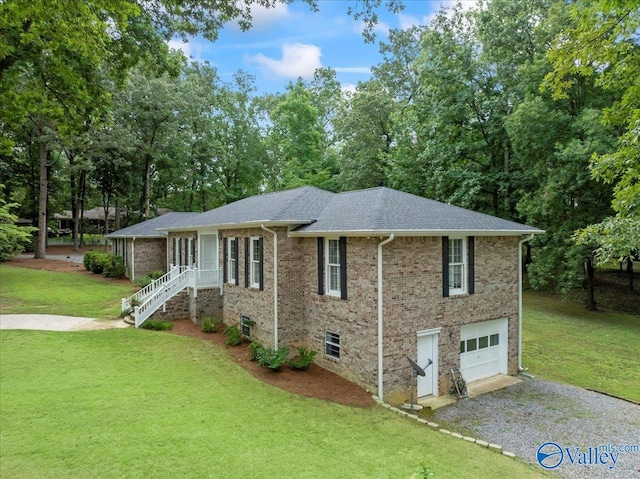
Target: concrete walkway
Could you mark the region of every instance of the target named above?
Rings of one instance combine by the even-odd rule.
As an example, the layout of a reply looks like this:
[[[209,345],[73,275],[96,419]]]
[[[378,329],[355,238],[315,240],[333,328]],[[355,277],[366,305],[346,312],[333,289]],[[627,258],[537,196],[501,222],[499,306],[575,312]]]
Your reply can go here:
[[[65,316],[41,314],[0,314],[0,329],[25,329],[32,330],[65,331],[94,330],[116,328],[125,328],[130,326],[121,319],[113,320],[101,320],[92,318]]]

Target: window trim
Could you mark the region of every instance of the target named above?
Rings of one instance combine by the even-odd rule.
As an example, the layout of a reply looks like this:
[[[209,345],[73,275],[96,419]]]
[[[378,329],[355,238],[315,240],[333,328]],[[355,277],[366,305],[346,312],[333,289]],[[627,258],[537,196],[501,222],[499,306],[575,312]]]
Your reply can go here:
[[[250,237],[249,240],[249,279],[249,287],[259,289],[261,285],[261,281],[262,259],[260,252],[260,237]],[[257,260],[253,258],[256,253],[258,257]],[[255,268],[258,268],[257,272],[256,273]]]
[[[331,296],[340,298],[342,295],[341,267],[340,244],[340,239],[337,237],[333,237],[329,238],[326,238],[325,250],[324,254],[325,262],[324,268],[326,277],[325,286],[325,294]],[[331,272],[333,267],[337,270],[337,274],[336,278],[337,282],[337,289],[331,289]],[[337,263],[330,263],[330,251],[332,242],[335,243]]]
[[[448,254],[447,262],[448,266],[448,276],[446,280],[448,281],[448,291],[450,296],[462,295],[468,293],[468,249],[467,245],[468,239],[465,237],[448,237],[448,249],[447,247]],[[453,249],[452,241],[460,241],[462,246],[461,257],[461,262],[456,262],[452,261]],[[452,279],[452,270],[459,267],[461,268],[461,287],[453,287],[451,279]]]
[[[238,250],[238,245],[236,237],[227,237],[227,279],[227,283],[237,285],[237,272]],[[234,255],[234,245],[235,247],[235,258]]]
[[[334,332],[330,330],[325,330],[324,341],[324,352],[325,356],[334,360],[340,360],[341,356],[341,338],[339,333]],[[328,346],[336,349],[337,353],[331,355],[328,351]],[[337,339],[337,342],[334,341]]]

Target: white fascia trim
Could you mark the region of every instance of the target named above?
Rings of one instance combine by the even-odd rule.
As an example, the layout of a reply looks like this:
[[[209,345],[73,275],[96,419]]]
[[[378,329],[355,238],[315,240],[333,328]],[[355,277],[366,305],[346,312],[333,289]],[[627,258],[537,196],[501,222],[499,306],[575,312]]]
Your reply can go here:
[[[520,236],[524,234],[544,234],[545,230],[534,230],[409,230],[387,231],[377,230],[323,231],[292,231],[287,234],[291,237],[309,237],[328,236],[332,235],[337,236],[362,237],[374,237],[378,236],[383,237],[393,234],[397,237],[404,236],[411,237],[422,236],[429,237],[452,236]]]
[[[429,336],[430,335],[439,334],[442,328],[443,327],[436,327],[438,328],[434,328],[425,330],[417,331],[416,334],[417,337]]]
[[[263,225],[271,227],[286,226],[301,226],[313,223],[313,220],[260,220],[245,222],[223,223],[209,224],[191,225],[183,227],[167,228],[162,229],[171,232],[194,231],[208,228],[217,230],[228,229],[262,228]]]

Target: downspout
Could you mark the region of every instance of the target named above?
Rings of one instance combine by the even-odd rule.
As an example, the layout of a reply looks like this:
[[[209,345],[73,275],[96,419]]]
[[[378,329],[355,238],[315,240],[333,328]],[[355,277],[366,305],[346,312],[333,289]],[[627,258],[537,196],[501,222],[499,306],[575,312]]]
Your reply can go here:
[[[131,246],[131,272],[132,280],[135,280],[135,242],[136,238],[135,235],[132,239]]]
[[[274,302],[274,349],[278,351],[278,269],[277,271],[278,256],[277,241],[278,239],[276,231],[269,229],[263,224],[261,224],[261,228],[265,231],[273,234],[273,248],[274,262],[273,266],[274,296],[273,302]]]
[[[519,241],[518,246],[518,263],[519,267],[518,288],[518,372],[524,371],[522,364],[522,291],[523,275],[522,252],[522,247],[525,242],[529,242],[534,236],[534,234],[530,234],[529,236]]]
[[[382,402],[384,390],[383,385],[383,293],[382,254],[382,247],[394,240],[394,235],[392,232],[389,237],[378,244],[377,265],[378,313],[378,396]]]

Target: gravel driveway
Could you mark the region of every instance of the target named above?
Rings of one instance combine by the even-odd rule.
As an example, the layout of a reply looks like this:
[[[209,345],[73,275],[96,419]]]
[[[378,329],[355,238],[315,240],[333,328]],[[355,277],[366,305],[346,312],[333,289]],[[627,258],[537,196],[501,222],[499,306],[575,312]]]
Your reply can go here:
[[[635,404],[576,387],[537,379],[524,378],[522,382],[500,390],[473,398],[461,400],[455,404],[435,411],[434,420],[449,429],[500,445],[527,461],[538,466],[537,457],[538,448],[545,443],[552,442],[560,446],[562,453],[550,456],[544,462],[547,466],[561,464],[550,472],[554,477],[573,478],[640,479],[640,406]],[[601,454],[612,448],[601,448],[597,456],[594,449],[602,445],[623,446],[632,446],[630,452],[621,452],[617,455]],[[547,453],[557,452],[558,448],[552,444],[541,450]],[[615,456],[615,466],[611,467]]]

